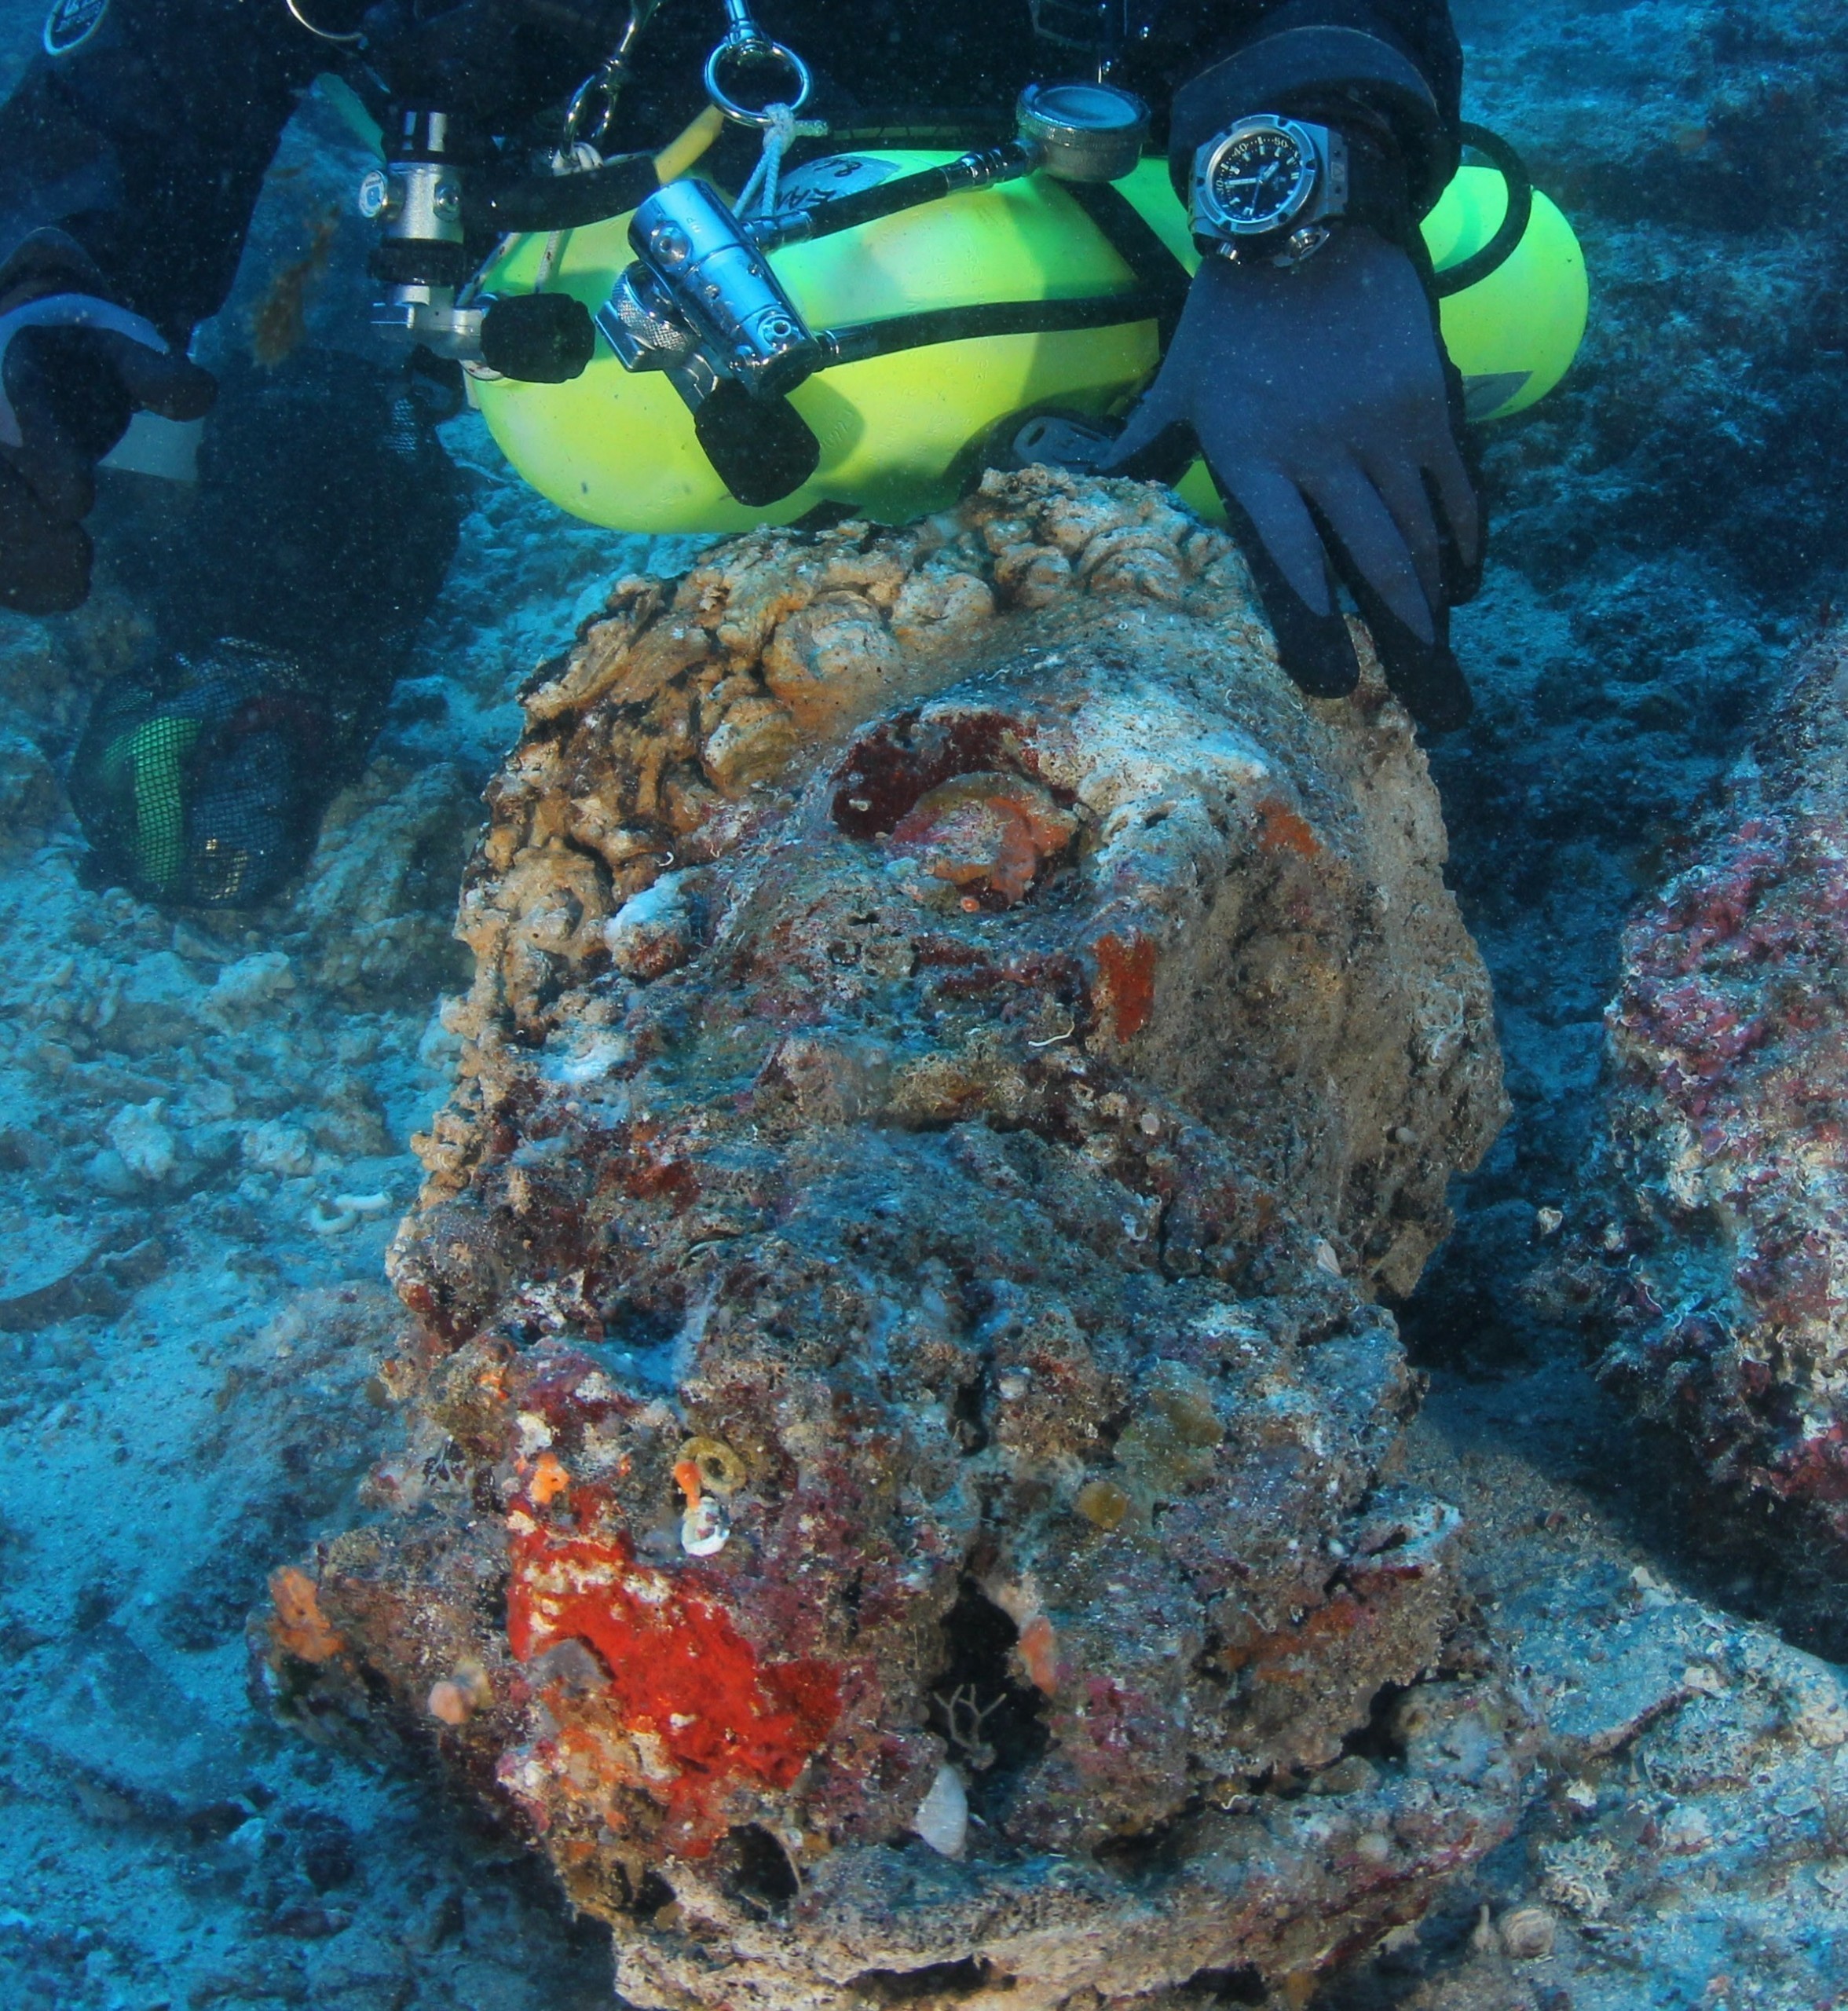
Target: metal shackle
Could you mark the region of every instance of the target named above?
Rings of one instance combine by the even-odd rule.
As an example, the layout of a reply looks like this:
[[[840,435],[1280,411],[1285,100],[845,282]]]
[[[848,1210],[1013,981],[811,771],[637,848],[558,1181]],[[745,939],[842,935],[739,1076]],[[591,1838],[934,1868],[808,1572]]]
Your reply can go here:
[[[708,56],[704,71],[704,82],[710,102],[730,121],[766,131],[777,122],[770,105],[752,108],[736,98],[725,86],[723,74],[727,64],[744,61],[778,64],[787,72],[792,89],[771,101],[773,105],[786,105],[792,113],[801,110],[812,92],[812,76],[804,60],[792,49],[767,35],[752,14],[748,0],[723,0],[729,24],[725,35]]]

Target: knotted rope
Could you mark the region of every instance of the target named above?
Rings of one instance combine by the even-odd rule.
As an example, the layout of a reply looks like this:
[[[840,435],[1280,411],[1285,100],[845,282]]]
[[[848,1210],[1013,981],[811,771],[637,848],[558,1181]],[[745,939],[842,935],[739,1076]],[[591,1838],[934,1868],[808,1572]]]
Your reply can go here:
[[[798,119],[792,107],[785,102],[765,107],[764,115],[769,123],[764,126],[760,158],[740,197],[737,211],[741,218],[772,214],[777,205],[783,159],[789,146],[799,137],[822,137],[828,133],[826,120]]]

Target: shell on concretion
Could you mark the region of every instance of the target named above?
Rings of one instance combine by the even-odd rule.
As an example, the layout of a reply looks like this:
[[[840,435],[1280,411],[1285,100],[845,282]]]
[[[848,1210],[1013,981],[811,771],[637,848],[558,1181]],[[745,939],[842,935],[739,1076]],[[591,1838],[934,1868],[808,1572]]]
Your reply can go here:
[[[1528,1905],[1504,1914],[1496,1925],[1502,1947],[1509,1958],[1516,1960],[1541,1960],[1553,1953],[1557,1931],[1556,1917],[1548,1908]]]
[[[681,1536],[682,1547],[688,1555],[701,1557],[713,1555],[723,1549],[730,1537],[729,1520],[721,1502],[713,1496],[702,1495],[697,1502],[689,1505],[682,1518]]]

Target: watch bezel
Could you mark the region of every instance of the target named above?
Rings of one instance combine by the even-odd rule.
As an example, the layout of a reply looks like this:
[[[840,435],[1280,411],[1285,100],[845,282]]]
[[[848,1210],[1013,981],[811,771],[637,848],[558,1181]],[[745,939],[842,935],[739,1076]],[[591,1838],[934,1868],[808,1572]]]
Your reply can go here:
[[[1199,149],[1194,180],[1194,222],[1196,231],[1203,225],[1217,236],[1249,244],[1286,239],[1311,208],[1328,171],[1323,149],[1306,124],[1283,115],[1261,113],[1241,118]],[[1296,149],[1301,163],[1294,187],[1279,207],[1262,220],[1236,218],[1224,210],[1213,186],[1214,172],[1226,153],[1242,141],[1261,134],[1280,135]]]

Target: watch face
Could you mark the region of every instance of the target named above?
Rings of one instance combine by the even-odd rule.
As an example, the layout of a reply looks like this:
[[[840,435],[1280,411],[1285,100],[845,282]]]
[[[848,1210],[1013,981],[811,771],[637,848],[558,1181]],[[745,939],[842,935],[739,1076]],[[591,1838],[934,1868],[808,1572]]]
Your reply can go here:
[[[1232,132],[1212,158],[1206,175],[1206,192],[1228,229],[1240,234],[1267,233],[1283,225],[1303,207],[1313,189],[1317,167],[1314,155],[1288,126],[1266,123]]]

